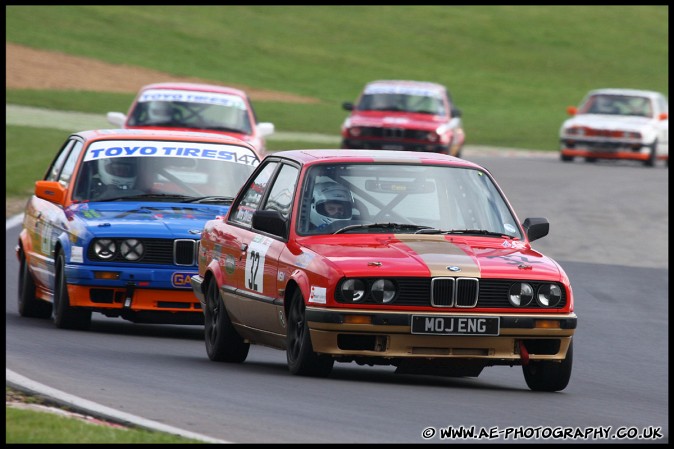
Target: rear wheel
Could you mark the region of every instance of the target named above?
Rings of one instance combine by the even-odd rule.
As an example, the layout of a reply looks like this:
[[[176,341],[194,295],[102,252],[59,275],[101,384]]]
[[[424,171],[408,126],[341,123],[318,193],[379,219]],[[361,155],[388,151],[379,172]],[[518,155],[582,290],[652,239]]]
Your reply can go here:
[[[544,391],[549,392],[560,391],[567,387],[571,375],[573,356],[573,342],[571,342],[567,352],[566,358],[560,362],[550,361],[531,361],[526,365],[522,366],[525,380],[530,389],[534,391]]]
[[[335,361],[332,357],[315,353],[312,346],[310,338],[310,334],[305,314],[305,304],[301,293],[298,288],[292,297],[288,314],[287,337],[287,360],[289,369],[291,373],[298,375],[321,377],[327,377],[332,370]]]
[[[223,302],[220,296],[218,287],[215,279],[211,279],[207,285],[204,330],[206,350],[210,360],[220,362],[240,363],[246,360],[249,350],[250,344],[245,342],[234,328],[228,315]]]
[[[65,256],[62,250],[57,255],[55,278],[54,299],[54,322],[58,328],[65,329],[77,329],[81,330],[89,328],[91,323],[91,311],[71,307],[67,286],[65,270]]]
[[[52,313],[52,305],[45,301],[41,300],[36,297],[36,288],[34,280],[28,268],[28,264],[23,251],[20,251],[20,258],[19,279],[18,296],[18,308],[19,314],[23,317],[43,318],[44,319],[50,318]]]

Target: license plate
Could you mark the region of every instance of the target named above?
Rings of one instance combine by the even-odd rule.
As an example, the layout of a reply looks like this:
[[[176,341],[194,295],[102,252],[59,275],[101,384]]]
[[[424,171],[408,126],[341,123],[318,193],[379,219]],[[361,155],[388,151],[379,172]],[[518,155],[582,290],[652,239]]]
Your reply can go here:
[[[414,315],[412,318],[411,334],[451,335],[471,335],[494,336],[499,335],[500,321],[499,317],[454,316],[420,316]]]

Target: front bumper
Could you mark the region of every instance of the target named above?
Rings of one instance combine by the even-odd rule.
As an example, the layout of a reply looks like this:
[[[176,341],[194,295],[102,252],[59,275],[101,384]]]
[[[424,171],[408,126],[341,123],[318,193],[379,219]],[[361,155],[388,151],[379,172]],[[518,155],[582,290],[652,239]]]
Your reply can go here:
[[[576,328],[577,318],[573,313],[557,315],[543,314],[502,315],[474,313],[470,314],[426,313],[336,310],[328,310],[307,307],[306,314],[314,352],[328,354],[347,360],[376,359],[470,359],[487,365],[506,364],[510,365],[526,363],[530,360],[564,360]],[[440,317],[459,316],[500,317],[499,333],[495,336],[465,335],[428,335],[412,334],[411,329],[411,315],[435,315]],[[521,343],[527,349],[526,355],[521,354]],[[350,324],[365,321],[365,324]]]

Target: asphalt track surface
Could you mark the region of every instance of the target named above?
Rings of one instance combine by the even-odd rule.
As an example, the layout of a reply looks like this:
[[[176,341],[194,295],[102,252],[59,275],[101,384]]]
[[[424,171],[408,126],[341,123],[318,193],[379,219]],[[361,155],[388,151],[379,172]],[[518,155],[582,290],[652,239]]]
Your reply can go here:
[[[668,442],[668,167],[647,168],[637,163],[607,161],[562,163],[554,155],[468,147],[465,156],[491,170],[521,219],[541,215],[551,220],[551,234],[534,243],[534,248],[556,259],[569,275],[574,289],[578,325],[571,382],[565,391],[550,394],[529,392],[519,367],[487,367],[477,379],[394,375],[389,367],[363,367],[353,364],[337,364],[330,379],[313,379],[289,375],[283,352],[253,345],[247,362],[236,365],[209,362],[203,346],[203,332],[199,327],[139,325],[95,315],[90,332],[58,331],[50,321],[20,318],[16,305],[18,264],[13,250],[20,225],[17,218],[7,221],[6,244],[6,383],[42,394],[92,415],[212,442],[271,443],[311,443],[536,442]],[[499,436],[494,440],[440,439],[440,430],[449,426],[495,429]],[[546,439],[542,432],[558,428],[590,435],[576,440]],[[431,427],[437,433],[425,440],[421,433]],[[637,434],[656,435],[656,439],[639,439]],[[620,432],[632,434],[632,438],[617,438]]]

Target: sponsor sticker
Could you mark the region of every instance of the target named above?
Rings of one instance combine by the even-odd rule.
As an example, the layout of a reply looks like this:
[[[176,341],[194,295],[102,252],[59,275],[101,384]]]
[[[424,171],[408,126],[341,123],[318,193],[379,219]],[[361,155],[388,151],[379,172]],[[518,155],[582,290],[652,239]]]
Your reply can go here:
[[[260,162],[257,158],[249,149],[233,145],[161,141],[149,141],[111,140],[94,142],[88,148],[84,161],[93,161],[101,159],[125,157],[162,157],[187,158],[228,161],[248,165],[255,166]]]
[[[308,301],[312,303],[321,304],[326,304],[326,288],[313,286],[311,288],[310,295]]]
[[[199,273],[177,272],[173,272],[171,280],[172,286],[176,288],[186,288],[191,287],[190,280],[191,276]]]

